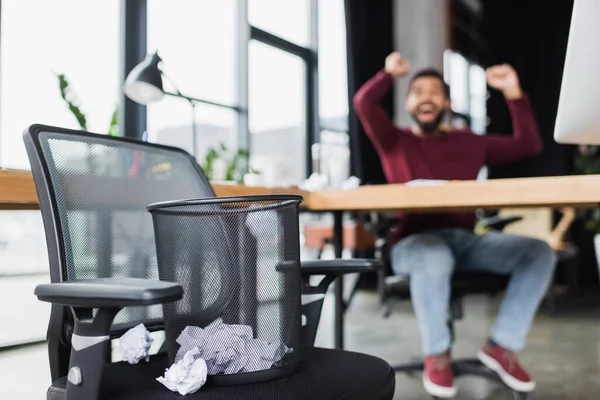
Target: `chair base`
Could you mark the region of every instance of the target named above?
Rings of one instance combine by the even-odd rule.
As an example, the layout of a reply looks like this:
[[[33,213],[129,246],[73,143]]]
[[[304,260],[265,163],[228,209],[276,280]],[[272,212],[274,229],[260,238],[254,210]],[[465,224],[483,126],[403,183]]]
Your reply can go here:
[[[488,368],[475,358],[471,358],[467,359],[462,359],[453,361],[452,364],[453,373],[456,378],[467,375],[480,377],[505,385],[500,378],[495,372]],[[416,360],[410,362],[396,365],[392,365],[392,369],[397,372],[401,372],[410,375],[424,371],[424,360]],[[514,400],[527,400],[528,396],[528,393],[519,392],[511,390]],[[431,398],[436,399],[436,397]]]

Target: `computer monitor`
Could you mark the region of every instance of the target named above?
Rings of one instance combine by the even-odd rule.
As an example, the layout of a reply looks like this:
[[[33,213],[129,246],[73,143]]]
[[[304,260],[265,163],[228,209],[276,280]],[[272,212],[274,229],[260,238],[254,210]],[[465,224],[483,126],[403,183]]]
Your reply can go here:
[[[600,25],[599,21],[600,11],[600,0],[575,0],[572,15],[563,75],[557,116],[555,126],[554,138],[558,143],[600,145]]]

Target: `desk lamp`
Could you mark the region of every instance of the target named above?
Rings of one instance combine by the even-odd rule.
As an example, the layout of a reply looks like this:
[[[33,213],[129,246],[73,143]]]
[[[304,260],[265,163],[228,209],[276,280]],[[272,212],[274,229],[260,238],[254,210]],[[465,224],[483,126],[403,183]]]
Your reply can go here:
[[[200,103],[223,107],[239,111],[237,107],[217,103],[205,100],[198,99],[183,95],[168,76],[162,71],[159,65],[162,61],[157,52],[147,55],[145,59],[132,69],[125,81],[123,88],[125,95],[132,100],[143,105],[147,105],[148,103],[160,101],[166,95],[181,98],[187,100],[192,108],[192,125],[193,155],[196,156],[197,148],[197,130],[195,120],[195,106]],[[169,80],[175,91],[175,92],[165,91],[163,85],[163,76]]]

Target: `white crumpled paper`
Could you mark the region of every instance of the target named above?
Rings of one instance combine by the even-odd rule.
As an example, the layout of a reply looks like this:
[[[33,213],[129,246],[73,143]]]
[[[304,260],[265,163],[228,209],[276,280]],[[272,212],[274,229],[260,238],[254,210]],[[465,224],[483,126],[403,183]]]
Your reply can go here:
[[[306,179],[299,184],[299,189],[307,191],[315,191],[324,190],[330,188],[337,188],[345,190],[349,190],[356,189],[360,184],[360,179],[355,176],[351,176],[339,184],[332,187],[328,177],[325,175],[317,173],[312,173],[308,179]]]
[[[321,190],[326,188],[329,182],[329,181],[326,175],[317,173],[312,173],[309,178],[304,180],[298,185],[301,190],[310,191],[316,191]]]
[[[148,331],[142,323],[130,329],[118,340],[123,354],[122,359],[130,364],[137,364],[142,358],[149,362],[149,350],[152,344],[153,340],[149,335]]]
[[[223,323],[221,319],[217,319],[205,328],[189,326],[184,329],[176,341],[181,346],[174,361],[180,361],[188,351],[195,348],[199,349],[198,357],[203,358],[206,362],[207,368],[210,375],[252,372],[269,369],[283,358],[285,354],[294,351],[280,342],[270,342],[260,339],[253,338],[253,332],[251,326],[241,325],[230,325]]]
[[[173,392],[177,392],[182,395],[191,394],[196,392],[205,384],[207,377],[207,366],[205,360],[201,358],[196,358],[200,353],[199,349],[196,347],[186,352],[180,361],[175,363],[165,371],[165,375],[155,379]]]
[[[352,176],[347,179],[341,184],[341,189],[346,190],[352,190],[358,188],[360,184],[360,180],[357,176]]]

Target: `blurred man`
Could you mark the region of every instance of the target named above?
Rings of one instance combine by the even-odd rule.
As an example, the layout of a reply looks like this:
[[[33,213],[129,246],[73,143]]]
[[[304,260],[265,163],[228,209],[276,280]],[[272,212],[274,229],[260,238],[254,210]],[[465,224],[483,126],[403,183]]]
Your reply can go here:
[[[473,231],[475,220],[474,213],[402,214],[396,243],[392,251],[392,262],[395,273],[409,275],[412,301],[422,336],[422,345],[425,356],[424,387],[431,395],[447,398],[456,395],[451,366],[451,339],[446,320],[450,296],[450,279],[454,269],[484,271],[512,276],[490,337],[483,345],[478,355],[481,362],[498,373],[505,383],[514,390],[528,392],[534,389],[534,381],[520,364],[514,352],[523,348],[538,306],[548,287],[556,261],[554,252],[547,243],[536,239],[498,233],[476,235]],[[537,154],[543,149],[531,106],[521,89],[517,74],[509,64],[489,67],[486,72],[488,85],[503,93],[511,113],[514,131],[512,135],[477,135],[468,130],[454,130],[443,123],[450,109],[450,90],[439,71],[432,69],[421,70],[411,77],[405,106],[415,123],[409,128],[396,127],[379,102],[390,89],[395,78],[405,77],[410,71],[410,63],[396,52],[387,57],[384,68],[361,88],[354,98],[356,110],[367,133],[378,152],[389,183],[404,183],[415,179],[474,180],[482,166],[510,162]]]

